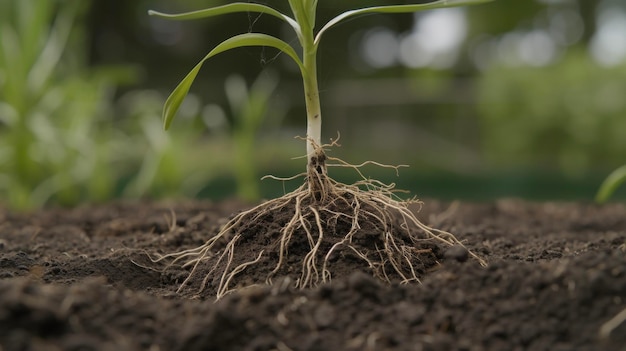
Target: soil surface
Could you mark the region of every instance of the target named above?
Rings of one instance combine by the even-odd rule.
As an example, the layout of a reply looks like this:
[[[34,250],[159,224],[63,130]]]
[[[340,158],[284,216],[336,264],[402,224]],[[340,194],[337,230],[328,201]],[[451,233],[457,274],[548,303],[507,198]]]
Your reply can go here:
[[[216,302],[213,296],[186,290],[176,293],[191,268],[168,267],[151,262],[147,257],[201,246],[235,213],[247,207],[237,202],[120,203],[64,209],[48,209],[23,215],[0,209],[0,350],[468,350],[626,350],[626,208],[622,203],[602,206],[577,203],[531,203],[515,200],[503,200],[491,203],[446,203],[427,201],[418,216],[427,224],[454,233],[470,250],[489,262],[485,269],[460,246],[431,251],[436,263],[421,273],[421,283],[384,285],[355,260],[345,262],[345,269],[328,284],[305,290],[294,289],[290,278],[275,279],[273,285],[260,285],[236,290]],[[258,271],[252,267],[240,274],[255,281]]]

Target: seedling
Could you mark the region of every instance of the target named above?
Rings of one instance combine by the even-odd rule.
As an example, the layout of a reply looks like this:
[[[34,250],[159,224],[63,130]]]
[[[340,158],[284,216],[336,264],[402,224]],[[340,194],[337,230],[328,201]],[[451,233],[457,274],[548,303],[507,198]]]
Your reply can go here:
[[[191,273],[183,283],[181,289],[208,263],[208,270],[200,286],[201,291],[208,285],[216,286],[217,299],[229,292],[236,284],[237,274],[252,265],[273,266],[268,272],[266,282],[271,283],[273,276],[290,274],[288,251],[292,253],[299,247],[295,241],[308,247],[301,264],[300,277],[294,281],[297,288],[305,288],[329,281],[332,275],[332,263],[340,256],[350,255],[365,262],[373,274],[386,281],[396,280],[407,282],[419,280],[419,257],[429,250],[420,248],[424,241],[436,240],[446,245],[462,245],[452,234],[429,227],[419,221],[409,208],[410,204],[419,203],[418,199],[402,200],[395,195],[394,185],[364,178],[351,186],[337,182],[327,175],[327,161],[334,161],[336,166],[352,167],[361,175],[359,168],[332,157],[327,157],[321,139],[322,116],[317,78],[317,51],[324,33],[343,21],[359,15],[381,13],[410,13],[425,10],[481,3],[490,0],[442,0],[424,4],[377,6],[347,11],[333,18],[315,33],[317,0],[288,0],[293,18],[265,5],[254,3],[236,3],[180,14],[166,14],[154,11],[148,14],[175,20],[192,20],[233,13],[262,13],[278,18],[293,27],[302,50],[301,55],[289,44],[279,38],[261,33],[247,33],[234,36],[220,43],[197,64],[178,85],[166,101],[163,114],[164,128],[168,128],[202,66],[209,58],[231,49],[248,46],[260,46],[276,48],[291,58],[298,65],[303,81],[307,120],[305,183],[294,191],[279,198],[268,201],[237,215],[224,226],[219,233],[197,248],[163,256],[159,259],[173,258],[173,263],[183,262],[183,266],[193,266]],[[237,248],[247,242],[254,233],[263,233],[274,241],[254,257],[245,257]],[[265,221],[281,224],[278,237],[271,236],[271,229]],[[373,243],[363,245],[363,232],[367,230]]]

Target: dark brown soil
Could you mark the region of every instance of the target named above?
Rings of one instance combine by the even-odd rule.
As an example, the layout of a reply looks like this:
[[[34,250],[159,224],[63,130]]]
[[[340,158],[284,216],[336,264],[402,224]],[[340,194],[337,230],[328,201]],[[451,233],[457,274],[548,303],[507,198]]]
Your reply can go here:
[[[358,266],[359,260],[345,261],[343,274],[337,274],[332,283],[308,290],[293,290],[287,280],[276,279],[273,286],[260,285],[236,291],[217,302],[209,296],[175,292],[190,270],[173,267],[161,273],[144,253],[168,253],[201,245],[243,205],[233,202],[119,203],[102,206],[88,206],[67,210],[51,209],[28,214],[0,211],[0,350],[273,350],[626,350],[626,206],[617,203],[604,206],[564,203],[529,203],[510,199],[487,204],[461,203],[457,206],[428,200],[419,216],[429,225],[453,232],[473,251],[490,262],[485,269],[457,246],[435,253],[438,264],[422,272],[422,284],[385,285]],[[241,273],[253,280],[257,271],[251,269]]]

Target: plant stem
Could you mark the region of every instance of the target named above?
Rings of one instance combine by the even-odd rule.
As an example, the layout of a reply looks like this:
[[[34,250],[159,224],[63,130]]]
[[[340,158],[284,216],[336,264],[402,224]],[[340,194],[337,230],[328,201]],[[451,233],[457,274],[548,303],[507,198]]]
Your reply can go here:
[[[295,4],[294,11],[296,18],[301,25],[302,32],[300,39],[303,51],[303,64],[304,68],[303,77],[304,90],[307,118],[307,172],[311,176],[311,171],[315,170],[320,175],[326,173],[326,168],[323,163],[324,159],[321,147],[321,119],[322,121],[317,74],[317,45],[314,41],[314,13],[308,12],[303,10],[303,3]]]
[[[316,53],[316,48],[314,47],[310,50],[305,50],[304,62],[303,63],[307,73],[304,79],[304,91],[306,103],[307,121],[307,157],[310,161],[311,157],[316,156],[321,144],[321,111],[319,93],[317,78]]]
[[[290,6],[300,27],[299,39],[303,50],[303,59],[302,57],[304,91],[307,115],[307,182],[314,199],[319,202],[325,202],[328,187],[327,168],[325,162],[326,157],[321,146],[321,112],[319,92],[317,77],[317,44],[314,38],[316,0],[289,0]]]

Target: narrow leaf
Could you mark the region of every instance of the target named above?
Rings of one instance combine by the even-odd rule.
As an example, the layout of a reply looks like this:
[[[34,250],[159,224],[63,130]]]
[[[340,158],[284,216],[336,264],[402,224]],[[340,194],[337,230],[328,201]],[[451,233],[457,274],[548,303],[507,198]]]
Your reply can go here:
[[[394,5],[370,7],[348,11],[345,12],[333,18],[320,29],[315,39],[315,45],[318,45],[322,35],[327,30],[344,20],[351,17],[364,14],[381,13],[409,13],[432,9],[453,7],[476,4],[492,1],[493,0],[440,0],[435,2],[407,5]]]
[[[254,3],[243,3],[239,2],[211,8],[195,11],[177,14],[167,14],[152,10],[148,10],[148,14],[168,19],[177,20],[189,20],[200,19],[215,16],[234,13],[243,13],[254,12],[267,14],[282,19],[291,25],[299,36],[300,34],[300,28],[297,22],[292,18],[268,6]]]
[[[613,171],[604,181],[601,185],[597,193],[595,198],[596,202],[601,203],[606,202],[619,186],[626,181],[626,165],[625,165]]]
[[[300,59],[294,49],[287,43],[275,37],[269,35],[258,33],[245,33],[228,39],[219,44],[204,57],[185,77],[174,90],[168,98],[165,104],[163,114],[164,128],[168,129],[181,104],[188,93],[191,86],[202,66],[205,61],[218,54],[235,48],[253,46],[260,46],[273,47],[285,53],[289,56],[297,63],[301,70],[303,75],[305,74],[305,69]]]

